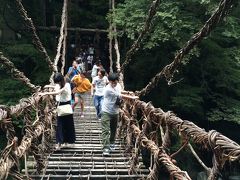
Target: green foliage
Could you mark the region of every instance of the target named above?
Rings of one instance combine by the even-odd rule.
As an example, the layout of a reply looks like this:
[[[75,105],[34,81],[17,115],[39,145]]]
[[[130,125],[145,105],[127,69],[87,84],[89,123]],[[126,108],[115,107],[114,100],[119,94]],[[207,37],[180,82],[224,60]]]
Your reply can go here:
[[[225,27],[222,33],[222,35],[223,35],[229,38],[238,39],[240,38],[240,31],[239,22],[239,18],[231,16],[226,18],[226,22]]]
[[[50,75],[49,69],[47,65],[47,64],[40,53],[30,44],[24,44],[20,43],[18,44],[9,44],[9,46],[4,45],[4,53],[6,53],[9,57],[10,55],[10,60],[12,61],[19,70],[23,71],[26,76],[35,84],[40,85],[46,84]]]
[[[204,111],[203,106],[204,101],[202,95],[201,96],[202,90],[202,89],[198,87],[188,86],[182,86],[184,87],[179,87],[179,89],[176,94],[177,95],[172,98],[172,104],[173,108],[177,109],[177,111],[182,113],[183,114],[191,114],[195,111],[195,115],[202,116],[203,116]]]
[[[8,57],[15,65],[19,70],[23,72],[29,78],[33,84],[40,85],[46,84],[48,81],[50,73],[47,65],[43,58],[37,50],[30,44],[24,44],[20,43],[18,44],[6,44],[2,47],[4,55]],[[22,83],[14,79],[7,73],[6,69],[3,65],[0,69],[0,83],[4,85],[0,89],[0,104],[15,104],[18,100],[22,98],[30,95],[31,93],[27,87]]]
[[[240,89],[239,85],[240,41],[239,39],[240,35],[239,7],[234,7],[231,12],[205,40],[191,51],[184,59],[182,63],[184,69],[179,69],[179,74],[176,75],[176,79],[184,78],[184,80],[169,88],[164,81],[160,81],[161,85],[149,96],[149,100],[153,97],[153,102],[157,105],[163,105],[163,108],[171,108],[183,117],[190,118],[196,116],[198,120],[209,120],[213,121],[226,120],[239,123],[239,105]],[[217,8],[219,1],[201,0],[185,0],[181,1],[173,0],[166,0],[161,3],[153,20],[151,32],[149,32],[143,42],[143,50],[138,53],[134,58],[138,61],[131,62],[125,73],[126,87],[132,90],[138,90],[145,86],[153,76],[163,68],[167,64],[172,61],[176,52],[203,26],[206,21]],[[73,27],[108,28],[107,20],[113,19],[113,23],[117,24],[117,29],[121,30],[118,36],[123,38],[127,37],[126,50],[140,33],[143,28],[144,22],[150,6],[151,1],[145,0],[123,0],[118,2],[115,12],[108,15],[106,20],[105,16],[108,11],[108,2],[101,0],[72,2],[69,6],[69,26]],[[31,80],[34,84],[38,84],[42,85],[48,81],[49,73],[48,68],[43,58],[30,43],[30,37],[22,37],[21,42],[10,42],[2,47],[4,53],[15,63],[16,67],[23,71]],[[11,79],[5,72],[4,67],[1,67],[0,74],[1,74],[0,83],[9,85],[0,88],[1,93],[0,98],[1,103],[14,104],[21,96],[26,96],[30,93],[28,88],[24,87],[21,83]],[[26,0],[22,2],[36,25],[42,25],[44,15],[41,8],[43,6],[42,2],[35,0],[30,2]],[[48,1],[46,11],[49,16],[48,20],[54,17],[56,18],[56,25],[60,27],[61,21],[62,1]],[[8,4],[6,11],[7,19],[13,27],[23,26],[19,22],[20,17],[17,18],[11,15],[14,8],[13,3],[5,0],[2,0],[3,4]],[[55,41],[51,39],[52,33],[40,33],[41,38],[46,45],[52,48]],[[0,18],[0,24],[4,23],[3,18]]]
[[[95,1],[84,2],[80,2],[76,3],[76,2],[70,4],[69,13],[69,17],[71,20],[70,22],[72,27],[78,27],[97,28],[104,28],[108,27],[108,25],[104,14],[107,14],[108,10],[108,2],[107,4],[105,0],[93,0]]]
[[[220,95],[220,97],[217,97],[215,100],[216,106],[210,110],[207,114],[209,120],[212,121],[220,121],[218,120],[232,121],[237,123],[240,124],[240,104],[239,100],[233,99],[234,98],[229,98],[225,96],[224,97]]]
[[[171,108],[180,115],[191,120],[196,120],[200,121],[208,120],[212,121],[225,120],[240,123],[239,116],[240,91],[239,80],[240,75],[239,66],[240,53],[239,51],[240,39],[239,41],[240,34],[239,7],[236,7],[218,26],[203,42],[196,47],[185,57],[183,62],[184,68],[177,74],[176,79],[181,78],[185,79],[172,87],[168,87],[161,81],[159,87],[148,96],[149,100],[153,100],[156,105],[160,105],[167,108]],[[127,82],[131,82],[129,87],[132,89],[140,89],[146,85],[151,78],[167,64],[173,60],[174,53],[184,45],[191,37],[195,33],[200,30],[206,21],[216,9],[219,2],[206,0],[199,1],[191,0],[185,0],[183,1],[165,1],[161,3],[153,22],[152,29],[144,40],[143,47],[147,51],[142,51],[135,56],[136,61],[130,64],[129,68],[126,72],[126,78]],[[119,29],[123,29],[128,38],[132,41],[135,40],[143,27],[144,21],[151,1],[143,0],[139,1],[130,0],[118,5],[115,13],[114,20]],[[134,79],[142,80],[134,82]]]
[[[197,27],[199,27],[201,22],[198,18],[198,15],[202,9],[200,8],[191,8],[189,3],[186,2],[170,1],[161,2],[161,3],[159,8],[154,19],[153,28],[152,32],[148,36],[148,40],[144,42],[144,48],[150,49],[156,46],[161,42],[174,41],[181,45],[183,41],[189,39],[189,35],[195,31]],[[120,4],[116,10],[114,21],[119,27],[120,29],[124,29],[127,35],[131,40],[135,39],[143,27],[147,12],[150,2],[145,0],[141,0],[141,2],[131,0],[124,3],[125,4]],[[197,6],[194,3],[193,7]]]
[[[4,86],[1,86],[0,91],[0,104],[13,105],[17,103],[22,97],[25,97],[30,95],[30,91],[20,82],[15,80],[12,80],[12,78],[8,77],[5,75],[3,76],[1,75],[0,83]],[[0,71],[2,75],[2,73],[4,72]]]

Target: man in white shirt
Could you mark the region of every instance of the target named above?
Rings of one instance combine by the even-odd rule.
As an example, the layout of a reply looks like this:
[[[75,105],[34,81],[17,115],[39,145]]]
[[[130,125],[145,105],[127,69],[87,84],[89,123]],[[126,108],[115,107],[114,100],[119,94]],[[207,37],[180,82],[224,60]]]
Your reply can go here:
[[[139,98],[137,96],[133,96],[121,94],[122,89],[119,83],[118,82],[118,75],[115,73],[110,73],[108,77],[109,83],[105,88],[104,91],[104,95],[102,107],[102,117],[101,115],[102,123],[102,134],[103,150],[103,154],[104,156],[108,156],[110,155],[110,151],[114,149],[115,147],[115,138],[117,126],[117,124],[119,117],[119,106],[116,102],[118,98],[122,98],[135,99]]]
[[[106,73],[104,69],[100,69],[102,70],[98,71],[98,76],[94,77],[92,83],[92,89],[91,94],[94,95],[93,101],[94,99],[94,105],[96,109],[97,117],[100,121],[101,119],[101,112],[103,100],[104,87],[108,84],[108,79],[105,75]]]

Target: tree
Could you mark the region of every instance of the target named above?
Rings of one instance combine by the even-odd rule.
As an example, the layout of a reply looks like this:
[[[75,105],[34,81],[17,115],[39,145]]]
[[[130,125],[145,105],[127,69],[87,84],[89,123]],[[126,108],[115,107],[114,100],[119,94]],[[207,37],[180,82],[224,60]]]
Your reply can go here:
[[[147,99],[153,99],[154,103],[173,110],[186,118],[196,119],[200,121],[208,120],[212,121],[225,120],[240,123],[239,116],[239,81],[239,60],[240,56],[239,51],[240,24],[238,11],[240,7],[235,7],[232,11],[217,28],[184,59],[183,68],[179,69],[179,73],[176,78],[177,80],[182,78],[184,80],[170,88],[161,80],[161,84]],[[193,1],[195,0],[173,1],[168,0],[161,3],[153,23],[151,31],[145,39],[141,51],[134,57],[135,61],[131,63],[126,73],[126,80],[132,83],[128,87],[134,90],[140,89],[160,70],[173,59],[174,52],[180,48],[194,33],[198,31],[213,12],[218,5],[218,1]],[[137,37],[143,25],[145,16],[149,6],[149,1],[145,0],[136,1],[129,0],[117,6],[114,21],[129,39],[129,45]],[[169,100],[164,102],[161,100],[158,101],[154,99],[162,99]],[[141,81],[132,81],[137,79],[141,79]],[[161,97],[162,94],[168,97]],[[160,93],[155,92],[160,91]]]

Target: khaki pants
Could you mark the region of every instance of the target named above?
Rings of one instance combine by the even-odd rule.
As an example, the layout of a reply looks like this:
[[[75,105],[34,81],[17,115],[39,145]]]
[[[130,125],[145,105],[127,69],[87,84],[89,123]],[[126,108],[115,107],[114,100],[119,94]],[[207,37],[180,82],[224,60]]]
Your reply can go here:
[[[103,148],[105,148],[109,149],[110,144],[114,144],[115,142],[115,140],[117,125],[119,117],[119,115],[117,114],[111,114],[104,112],[102,112],[101,120],[102,124],[102,138]]]

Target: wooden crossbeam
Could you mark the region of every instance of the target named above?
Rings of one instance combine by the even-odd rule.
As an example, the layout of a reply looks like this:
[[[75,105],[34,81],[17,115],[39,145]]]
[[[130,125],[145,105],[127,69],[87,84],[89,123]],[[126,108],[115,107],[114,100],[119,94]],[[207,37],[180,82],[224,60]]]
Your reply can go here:
[[[108,31],[109,30],[101,29],[95,28],[97,29],[88,28],[72,27],[68,27],[67,30],[70,31],[86,32],[92,32],[96,33],[94,32],[103,33],[108,33]],[[37,26],[36,29],[40,31],[46,30],[49,31],[59,31],[60,29],[60,27],[54,26]]]

